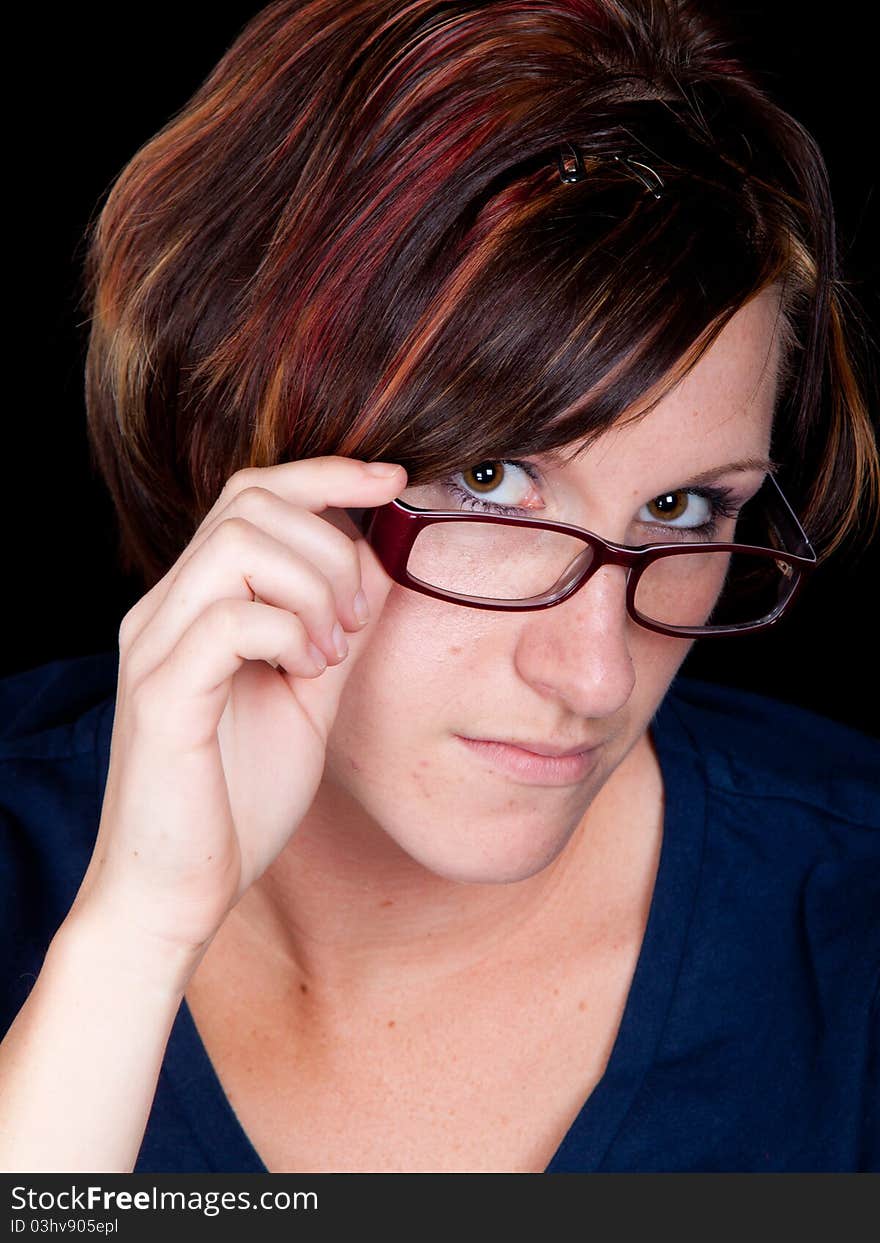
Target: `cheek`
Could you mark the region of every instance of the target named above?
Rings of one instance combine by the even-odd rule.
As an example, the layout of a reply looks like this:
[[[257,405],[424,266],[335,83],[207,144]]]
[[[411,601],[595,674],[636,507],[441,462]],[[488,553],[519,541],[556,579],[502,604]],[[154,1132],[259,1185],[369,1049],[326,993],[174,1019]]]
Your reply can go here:
[[[635,695],[639,701],[641,714],[650,717],[656,709],[694,643],[695,639],[679,639],[656,634],[633,623],[629,647],[636,674]],[[651,703],[655,707],[648,708]]]
[[[423,790],[440,755],[435,746],[446,736],[487,720],[487,696],[508,697],[512,711],[535,691],[521,684],[514,670],[517,638],[489,611],[460,608],[394,586],[368,645],[359,657],[346,682],[328,743],[327,777],[344,785],[352,781],[399,792],[410,785]],[[658,707],[693,642],[656,635],[633,623],[627,639],[637,681],[621,724],[621,740],[644,727]],[[456,774],[444,773],[445,782]]]
[[[468,609],[430,599],[395,585],[389,595],[375,631],[346,682],[331,740],[354,744],[375,754],[391,743],[406,750],[406,741],[459,726],[469,720],[470,704],[490,693],[522,697],[523,687],[516,689],[515,656],[517,638],[497,615],[485,610]],[[657,635],[632,622],[627,642],[636,673],[636,685],[630,711],[660,701],[694,642]]]
[[[470,681],[466,671],[475,645],[490,627],[491,615],[444,604],[394,586],[391,591],[369,643],[359,657],[346,682],[328,748],[337,753],[344,750],[356,764],[361,756],[373,763],[378,755],[392,764],[404,759],[419,738],[453,726]]]
[[[483,883],[524,879],[545,867],[559,854],[582,818],[586,806],[644,729],[690,646],[690,641],[668,640],[637,628],[630,641],[638,678],[633,697],[608,733],[609,744],[601,771],[588,785],[552,794],[492,781],[477,782],[450,735],[489,720],[522,721],[537,691],[517,677],[514,659],[518,632],[498,625],[494,614],[431,601],[400,589],[397,598],[390,595],[373,635],[348,677],[328,744],[325,792],[334,817],[359,807],[382,828],[393,843],[427,870],[451,880]]]

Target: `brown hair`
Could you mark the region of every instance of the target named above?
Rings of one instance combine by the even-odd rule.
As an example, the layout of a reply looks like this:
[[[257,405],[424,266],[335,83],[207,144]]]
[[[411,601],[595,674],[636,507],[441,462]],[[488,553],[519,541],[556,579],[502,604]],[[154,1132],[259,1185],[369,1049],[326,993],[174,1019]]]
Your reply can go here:
[[[531,455],[597,436],[647,395],[658,401],[744,303],[767,286],[779,287],[784,358],[772,452],[821,557],[880,520],[880,458],[852,353],[857,308],[842,277],[827,171],[813,137],[758,86],[705,13],[690,0],[501,0],[491,3],[379,0],[280,0],[257,13],[187,105],[135,155],[114,184],[90,233],[85,275],[90,332],[86,386],[90,446],[120,518],[120,564],[151,586],[177,558],[231,472],[326,453],[400,461],[416,485],[491,457]],[[573,185],[561,181],[555,153],[563,139],[578,143],[589,175]],[[613,157],[624,152],[647,161],[666,183],[658,200]]]

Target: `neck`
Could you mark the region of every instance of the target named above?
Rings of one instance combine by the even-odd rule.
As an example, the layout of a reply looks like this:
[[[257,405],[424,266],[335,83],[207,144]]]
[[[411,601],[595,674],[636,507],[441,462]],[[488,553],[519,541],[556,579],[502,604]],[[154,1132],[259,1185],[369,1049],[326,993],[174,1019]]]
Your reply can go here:
[[[646,732],[598,791],[555,860],[529,878],[506,884],[465,884],[437,876],[409,857],[359,809],[346,804],[335,787],[325,785],[288,846],[236,906],[216,937],[217,952],[229,951],[242,966],[242,981],[273,978],[284,995],[331,1012],[406,1000],[410,1005],[457,984],[472,986],[514,964],[520,969],[563,961],[619,940],[636,928],[641,937],[652,895],[662,833],[662,779],[649,736]]]

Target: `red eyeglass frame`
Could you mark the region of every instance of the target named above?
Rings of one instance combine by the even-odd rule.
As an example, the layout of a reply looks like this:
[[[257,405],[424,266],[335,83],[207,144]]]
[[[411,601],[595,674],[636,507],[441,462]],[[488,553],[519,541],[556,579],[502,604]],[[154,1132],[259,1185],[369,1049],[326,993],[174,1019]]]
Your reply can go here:
[[[372,509],[346,509],[347,514],[369,544],[392,580],[424,595],[461,605],[498,611],[533,611],[553,607],[580,590],[603,565],[618,565],[627,568],[626,611],[638,625],[657,633],[680,638],[727,637],[764,630],[777,623],[789,611],[818,560],[815,550],[773,476],[768,475],[760,491],[767,487],[767,514],[784,543],[781,550],[738,543],[619,545],[576,525],[525,517],[442,510],[422,510],[398,499]],[[593,551],[593,559],[582,572],[561,590],[526,602],[487,600],[443,591],[409,575],[406,564],[417,535],[429,525],[453,521],[525,526],[562,533],[581,540]],[[796,577],[791,592],[771,614],[757,621],[709,629],[667,626],[641,616],[635,606],[635,593],[641,574],[650,563],[665,556],[690,555],[704,551],[747,552],[790,564]]]

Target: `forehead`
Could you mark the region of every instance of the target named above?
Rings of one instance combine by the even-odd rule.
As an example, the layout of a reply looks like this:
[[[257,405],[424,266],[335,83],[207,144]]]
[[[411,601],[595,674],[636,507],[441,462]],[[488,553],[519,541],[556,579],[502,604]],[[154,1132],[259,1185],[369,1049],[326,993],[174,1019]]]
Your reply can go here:
[[[572,461],[568,469],[587,472],[599,469],[606,480],[610,472],[631,478],[633,470],[666,476],[703,470],[745,456],[766,456],[769,450],[776,399],[780,351],[779,302],[775,292],[765,290],[737,311],[702,357],[649,412],[634,418],[638,410],[624,413],[621,420],[571,458],[581,446],[571,445],[541,457],[551,464]]]

